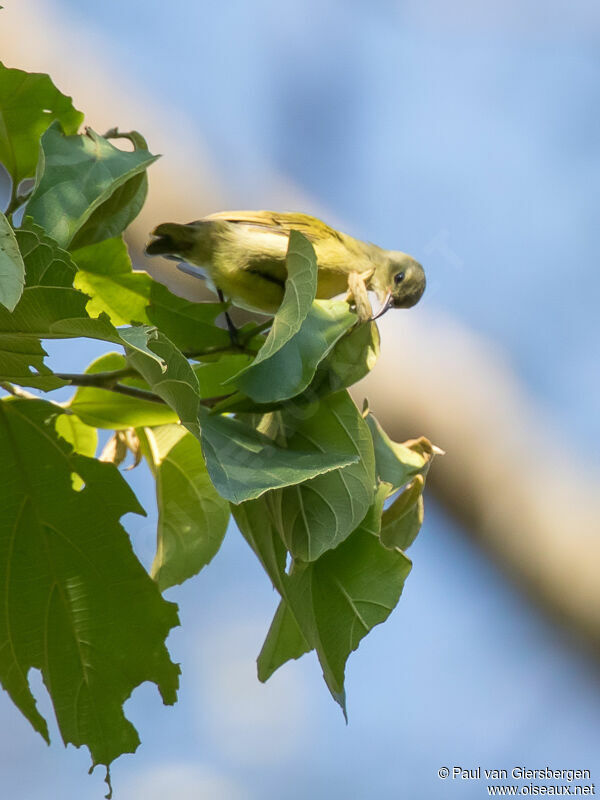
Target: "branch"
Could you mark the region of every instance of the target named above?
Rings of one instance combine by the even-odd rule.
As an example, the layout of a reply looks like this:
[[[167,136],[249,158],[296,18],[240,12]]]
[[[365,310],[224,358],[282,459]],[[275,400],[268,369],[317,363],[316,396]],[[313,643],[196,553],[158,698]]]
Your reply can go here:
[[[445,507],[469,531],[538,604],[600,651],[600,585],[597,567],[600,557],[598,475],[586,445],[566,442],[519,383],[498,349],[438,310],[435,314],[392,312],[381,324],[384,349],[374,371],[351,391],[359,402],[367,394],[371,408],[391,437],[399,440],[423,433],[448,453],[431,468],[427,487]],[[398,348],[393,342],[410,342],[409,346]]]
[[[11,383],[7,381],[0,381],[0,388],[4,389],[8,393],[16,397],[27,399],[39,399],[37,396],[25,390],[19,386],[16,386]]]
[[[117,382],[120,377],[127,377],[135,372],[131,369],[122,369],[111,372],[87,373],[54,373],[57,377],[73,386],[92,387],[110,391],[142,400],[159,403],[166,404],[160,396],[150,391]],[[210,408],[234,394],[230,393],[224,395],[200,399],[201,405]],[[20,396],[29,396],[29,392],[24,394],[10,384],[0,384],[4,388],[11,393]]]
[[[187,351],[182,354],[188,359],[197,359],[207,355],[222,354],[230,353],[235,354],[239,354],[256,355],[256,351],[245,347],[253,338],[272,326],[273,322],[272,317],[262,323],[257,324],[245,333],[238,345],[232,344],[231,345],[210,347],[200,351]]]
[[[72,373],[53,373],[59,378],[74,386],[91,387],[102,389],[133,397],[137,399],[146,400],[151,402],[164,403],[164,400],[156,394],[147,390],[141,389],[123,384],[118,382],[118,377],[125,377],[121,373],[131,374],[131,370],[120,370],[113,372],[76,374]]]

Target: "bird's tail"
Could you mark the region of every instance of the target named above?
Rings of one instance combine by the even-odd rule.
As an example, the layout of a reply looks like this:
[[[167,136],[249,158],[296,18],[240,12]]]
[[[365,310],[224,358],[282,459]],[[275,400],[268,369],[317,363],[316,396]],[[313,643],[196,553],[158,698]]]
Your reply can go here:
[[[145,251],[147,255],[162,255],[176,260],[185,259],[190,254],[197,243],[199,234],[197,224],[162,223],[152,231],[153,238],[147,245]]]

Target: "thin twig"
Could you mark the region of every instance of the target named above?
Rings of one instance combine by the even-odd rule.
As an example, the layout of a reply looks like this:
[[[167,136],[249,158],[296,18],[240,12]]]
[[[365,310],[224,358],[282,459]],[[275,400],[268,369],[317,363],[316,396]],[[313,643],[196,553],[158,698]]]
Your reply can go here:
[[[16,397],[27,399],[40,399],[35,395],[27,391],[19,386],[16,386],[11,383],[7,381],[0,381],[0,387],[10,394]]]
[[[255,355],[254,351],[249,350],[242,345],[238,346],[233,346],[231,345],[210,347],[200,351],[186,351],[182,354],[188,359],[197,359],[206,356],[218,354],[225,354],[229,353],[234,354],[242,354]]]
[[[246,333],[242,339],[242,344],[244,345],[248,343],[253,338],[257,335],[261,333],[269,328],[273,325],[273,319],[269,319],[264,322],[257,325]]]
[[[54,373],[61,379],[72,383],[78,386],[88,386],[109,389],[114,385],[122,378],[131,376],[137,374],[133,368],[123,368],[118,370],[93,373]]]
[[[245,333],[241,339],[239,345],[231,345],[208,347],[200,351],[184,351],[183,354],[187,359],[197,359],[206,356],[218,354],[239,354],[256,355],[255,351],[246,347],[246,346],[252,339],[263,331],[272,326],[273,322],[271,318],[263,323],[258,324],[253,328]]]
[[[119,383],[116,378],[124,376],[120,373],[130,372],[126,370],[118,370],[114,372],[76,374],[72,373],[54,373],[56,377],[69,383],[73,386],[97,388],[110,391],[142,400],[164,404],[165,402],[160,396],[147,390]],[[200,403],[209,408],[230,397],[233,393],[200,399]]]
[[[28,200],[32,193],[31,190],[23,195],[19,195],[16,187],[13,182],[11,190],[11,195],[9,203],[4,213],[6,217],[10,218],[12,224],[13,214]]]
[[[164,400],[156,394],[152,392],[123,384],[116,381],[123,369],[118,371],[105,373],[86,373],[82,374],[64,373],[53,373],[59,378],[74,386],[90,387],[102,389],[133,397],[137,399],[147,400],[153,402],[164,403]]]

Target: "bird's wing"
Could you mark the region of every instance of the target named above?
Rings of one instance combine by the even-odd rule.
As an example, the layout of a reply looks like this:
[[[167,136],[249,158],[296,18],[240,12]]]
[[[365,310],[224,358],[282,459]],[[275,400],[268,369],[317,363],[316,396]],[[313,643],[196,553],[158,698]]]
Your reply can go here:
[[[253,211],[243,210],[241,211],[227,211],[215,213],[203,218],[207,220],[221,220],[233,223],[239,223],[264,228],[287,235],[292,230],[296,230],[302,233],[313,242],[328,236],[339,238],[339,233],[321,221],[307,214],[293,212]]]

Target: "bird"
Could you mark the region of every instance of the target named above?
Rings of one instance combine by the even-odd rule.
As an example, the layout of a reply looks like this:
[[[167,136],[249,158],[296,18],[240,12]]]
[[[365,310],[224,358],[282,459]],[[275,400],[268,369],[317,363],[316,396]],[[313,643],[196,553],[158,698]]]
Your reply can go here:
[[[304,213],[242,210],[217,212],[190,223],[162,223],[153,230],[145,251],[149,256],[160,255],[176,260],[182,270],[206,279],[209,286],[223,300],[225,296],[234,304],[251,311],[275,314],[283,299],[287,274],[286,257],[290,232],[295,230],[304,235],[314,247],[318,269],[316,297],[320,299],[329,298],[346,293],[346,298],[354,307],[360,321],[375,320],[391,308],[410,308],[419,301],[425,289],[426,281],[424,269],[413,257],[403,252],[384,249],[336,230],[317,218]],[[367,291],[373,291],[381,305],[377,314],[373,314]]]

